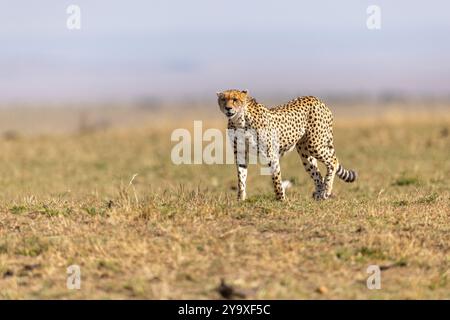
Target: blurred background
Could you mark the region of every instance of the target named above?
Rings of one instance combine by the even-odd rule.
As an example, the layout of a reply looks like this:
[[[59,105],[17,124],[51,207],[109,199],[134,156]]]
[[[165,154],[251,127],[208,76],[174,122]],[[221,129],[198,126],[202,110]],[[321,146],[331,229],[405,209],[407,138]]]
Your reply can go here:
[[[267,103],[280,103],[298,95],[317,95],[333,103],[361,101],[376,103],[415,101],[445,105],[450,99],[450,4],[445,0],[423,1],[372,1],[350,0],[339,2],[329,0],[315,1],[209,1],[205,0],[183,1],[142,0],[126,1],[86,0],[63,1],[51,0],[30,1],[20,0],[0,0],[0,108],[3,115],[0,124],[8,124],[13,116],[3,109],[31,107],[38,108],[80,108],[88,106],[136,106],[149,110],[171,110],[188,104],[206,106],[215,105],[215,91],[231,88],[247,88],[254,96]],[[366,25],[369,14],[365,11],[373,3],[381,8],[381,30],[369,30]],[[74,4],[81,8],[81,30],[69,30],[66,25],[68,17],[67,8]],[[28,109],[21,117],[30,115]],[[77,118],[89,117],[86,113]]]

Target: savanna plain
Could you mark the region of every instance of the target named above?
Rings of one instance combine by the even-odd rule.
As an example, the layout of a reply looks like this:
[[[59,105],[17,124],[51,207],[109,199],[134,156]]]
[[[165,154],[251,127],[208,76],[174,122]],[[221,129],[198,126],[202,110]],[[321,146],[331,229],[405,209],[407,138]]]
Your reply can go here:
[[[282,159],[282,176],[293,183],[287,192],[288,201],[282,203],[275,201],[269,176],[260,175],[259,165],[249,166],[248,201],[236,202],[236,174],[234,165],[174,165],[171,159],[171,134],[175,128],[185,128],[193,132],[193,120],[203,120],[203,129],[217,128],[225,132],[226,120],[216,107],[188,109],[148,110],[144,108],[100,107],[95,110],[71,108],[50,110],[4,109],[0,113],[0,299],[214,299],[223,297],[217,289],[222,280],[239,292],[239,298],[260,299],[450,299],[450,106],[434,110],[389,106],[378,109],[357,104],[345,112],[335,108],[335,144],[338,157],[344,166],[358,171],[360,180],[350,185],[336,178],[332,198],[318,203],[312,199],[313,184],[294,151]],[[381,289],[369,290],[366,284],[369,265],[379,265],[381,272]],[[72,290],[67,288],[67,268],[77,264],[81,271],[81,288]]]

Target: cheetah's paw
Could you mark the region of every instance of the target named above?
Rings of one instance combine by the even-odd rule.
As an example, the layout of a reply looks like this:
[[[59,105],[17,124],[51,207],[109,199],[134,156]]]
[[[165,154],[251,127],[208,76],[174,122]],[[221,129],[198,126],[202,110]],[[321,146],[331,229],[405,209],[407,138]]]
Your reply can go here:
[[[326,192],[322,190],[317,191],[313,192],[313,197],[316,201],[325,200],[329,198],[330,198],[331,194],[329,194]]]

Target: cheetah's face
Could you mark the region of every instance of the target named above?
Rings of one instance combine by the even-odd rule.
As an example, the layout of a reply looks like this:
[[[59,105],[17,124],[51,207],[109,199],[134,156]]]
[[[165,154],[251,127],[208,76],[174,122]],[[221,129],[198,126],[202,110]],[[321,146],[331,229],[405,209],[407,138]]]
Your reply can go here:
[[[217,93],[218,98],[218,102],[220,109],[228,118],[232,118],[243,111],[245,108],[248,93],[245,89],[244,91],[238,90],[225,90],[227,91]]]

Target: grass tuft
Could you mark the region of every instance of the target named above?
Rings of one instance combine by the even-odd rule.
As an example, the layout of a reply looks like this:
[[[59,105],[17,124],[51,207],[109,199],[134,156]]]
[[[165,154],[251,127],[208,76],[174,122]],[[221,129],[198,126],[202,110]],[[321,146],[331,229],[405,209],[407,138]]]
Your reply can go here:
[[[416,177],[412,177],[402,176],[404,177],[397,178],[393,183],[394,186],[405,186],[414,185],[418,185],[420,184],[420,180]]]

